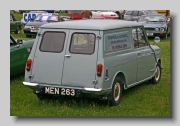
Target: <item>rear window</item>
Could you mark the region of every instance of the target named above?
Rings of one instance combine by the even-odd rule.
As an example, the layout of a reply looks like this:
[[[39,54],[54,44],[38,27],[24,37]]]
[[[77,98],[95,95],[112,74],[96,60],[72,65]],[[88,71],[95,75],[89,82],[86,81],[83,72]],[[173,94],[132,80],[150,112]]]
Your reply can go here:
[[[55,52],[57,53],[62,52],[64,44],[65,38],[65,33],[63,32],[45,32],[42,39],[40,47],[40,51],[45,52]]]
[[[83,54],[93,54],[94,52],[95,45],[95,41],[96,39],[95,34],[89,33],[75,33],[72,35],[70,49],[68,50],[72,53]]]

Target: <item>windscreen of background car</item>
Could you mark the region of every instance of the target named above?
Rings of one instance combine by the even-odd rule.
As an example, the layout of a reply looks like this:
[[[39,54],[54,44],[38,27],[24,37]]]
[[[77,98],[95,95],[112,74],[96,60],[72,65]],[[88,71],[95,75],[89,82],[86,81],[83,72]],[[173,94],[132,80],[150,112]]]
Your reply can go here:
[[[52,32],[48,31],[50,32],[45,32],[42,39],[40,46],[40,51],[45,52],[54,52],[58,53],[62,52],[64,45],[65,37],[65,33],[63,32]]]
[[[158,12],[154,10],[147,10],[145,11],[144,11],[146,15],[153,14],[158,14]]]
[[[41,21],[39,22],[46,21],[58,21],[58,16],[54,15],[38,15],[34,21]]]
[[[95,43],[95,35],[90,33],[74,33],[72,36],[71,40],[70,51],[71,53],[84,54],[92,54],[94,53]]]
[[[139,21],[140,23],[147,22],[165,22],[166,21],[164,17],[162,16],[144,16],[142,17],[141,17]]]

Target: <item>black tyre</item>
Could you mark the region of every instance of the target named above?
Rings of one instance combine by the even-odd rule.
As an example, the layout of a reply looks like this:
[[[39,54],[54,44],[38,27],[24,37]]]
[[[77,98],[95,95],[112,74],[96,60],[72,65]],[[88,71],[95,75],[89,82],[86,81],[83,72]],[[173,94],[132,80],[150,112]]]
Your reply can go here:
[[[20,26],[17,26],[15,33],[18,34],[22,31],[21,30]]]
[[[159,82],[161,78],[161,66],[159,62],[156,67],[155,74],[152,78],[152,83],[155,84],[159,83]]]
[[[120,79],[120,77],[116,77],[113,83],[112,89],[111,93],[112,91],[111,96],[110,105],[113,106],[117,105],[121,102],[120,101],[122,94],[123,89],[123,85]]]

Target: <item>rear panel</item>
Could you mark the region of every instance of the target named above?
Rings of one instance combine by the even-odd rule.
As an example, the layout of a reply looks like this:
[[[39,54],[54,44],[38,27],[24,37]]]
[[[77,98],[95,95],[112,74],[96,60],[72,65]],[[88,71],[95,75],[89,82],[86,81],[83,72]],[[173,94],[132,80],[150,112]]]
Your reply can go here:
[[[64,62],[64,57],[66,48],[67,38],[69,38],[65,36],[68,36],[69,30],[61,29],[54,29],[56,30],[50,29],[42,29],[41,34],[39,37],[38,41],[35,48],[36,50],[34,51],[33,63],[31,67],[31,73],[32,79],[31,77],[31,82],[37,83],[48,84],[61,85],[62,73]]]

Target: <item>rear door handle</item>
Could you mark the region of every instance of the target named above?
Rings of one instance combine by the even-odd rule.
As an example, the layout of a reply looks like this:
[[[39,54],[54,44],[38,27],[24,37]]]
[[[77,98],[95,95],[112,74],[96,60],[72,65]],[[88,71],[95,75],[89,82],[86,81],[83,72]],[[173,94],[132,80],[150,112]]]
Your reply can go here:
[[[69,58],[71,56],[69,55],[65,55],[65,57]]]

